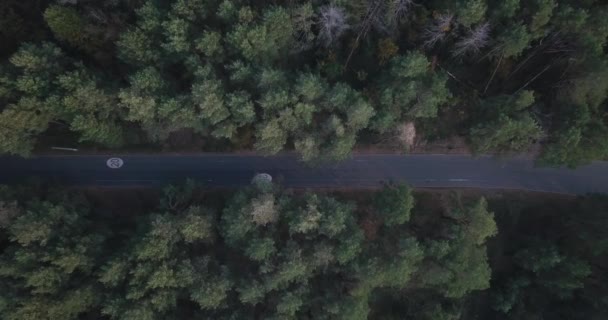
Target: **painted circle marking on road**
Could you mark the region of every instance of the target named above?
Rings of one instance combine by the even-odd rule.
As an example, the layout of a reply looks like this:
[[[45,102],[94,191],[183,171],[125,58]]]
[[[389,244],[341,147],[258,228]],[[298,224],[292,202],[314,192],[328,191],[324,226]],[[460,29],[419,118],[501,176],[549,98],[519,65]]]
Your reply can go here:
[[[109,158],[106,162],[107,166],[112,169],[118,169],[122,167],[124,163],[124,161],[120,158]]]

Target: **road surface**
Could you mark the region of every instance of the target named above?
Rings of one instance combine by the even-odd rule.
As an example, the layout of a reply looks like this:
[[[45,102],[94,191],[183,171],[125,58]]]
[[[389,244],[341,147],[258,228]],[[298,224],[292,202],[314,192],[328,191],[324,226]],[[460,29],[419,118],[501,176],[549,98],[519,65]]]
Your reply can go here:
[[[195,179],[211,187],[235,187],[249,184],[255,173],[267,172],[286,187],[311,188],[325,187],[330,188],[348,187],[353,188],[376,187],[387,181],[405,182],[415,187],[439,187],[456,188],[461,187],[515,189],[573,194],[582,194],[592,192],[608,193],[608,162],[597,162],[573,170],[565,168],[535,168],[532,159],[497,159],[490,157],[474,157],[459,155],[356,155],[351,159],[338,164],[333,164],[312,168],[301,162],[293,155],[283,155],[270,157],[220,154],[198,155],[55,156],[45,156],[28,159],[13,157],[0,157],[0,183],[7,184],[20,182],[25,178],[34,176],[69,185],[92,186],[157,186],[190,178]],[[123,161],[113,163],[121,168],[111,169],[108,159],[116,156]]]

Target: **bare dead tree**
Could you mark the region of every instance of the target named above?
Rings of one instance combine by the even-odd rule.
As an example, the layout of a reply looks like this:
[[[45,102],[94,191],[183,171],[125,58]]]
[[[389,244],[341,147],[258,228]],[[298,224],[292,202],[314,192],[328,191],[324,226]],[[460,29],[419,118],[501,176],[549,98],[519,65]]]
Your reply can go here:
[[[362,29],[368,26],[372,27],[379,32],[384,33],[389,33],[390,30],[387,13],[387,0],[368,0],[367,5],[367,9],[363,17],[361,25]]]
[[[423,43],[424,47],[428,48],[432,48],[438,43],[443,41],[447,35],[451,30],[454,19],[454,14],[443,14],[438,17],[430,27],[425,30],[424,34],[425,42]]]
[[[472,89],[475,91],[478,89],[471,83],[467,81],[466,82],[460,79],[455,75],[445,68],[443,67],[438,63],[436,63],[436,65],[439,69],[443,70],[446,74],[459,83]]]
[[[342,35],[349,27],[345,11],[341,8],[332,4],[321,8],[318,21],[319,27],[319,38],[322,42],[324,46],[328,47]]]
[[[487,91],[496,74],[504,56],[505,55],[501,55],[499,60],[496,66],[496,67],[493,72],[484,89],[483,93],[484,95]]]
[[[89,7],[87,11],[88,11],[88,16],[89,16],[95,21],[98,23],[103,24],[107,24],[108,22],[108,18],[107,16],[101,9],[97,8]]]
[[[365,37],[371,28],[378,19],[379,13],[382,9],[383,3],[382,1],[370,1],[368,5],[363,17],[361,18],[361,22],[358,27],[358,31],[357,36],[354,42],[350,52],[346,60],[344,67],[346,69],[355,50],[358,48],[360,40]]]
[[[406,17],[412,8],[416,3],[412,0],[389,0],[387,4],[387,18],[389,25],[395,28],[398,24],[400,20]]]
[[[457,42],[454,49],[453,54],[456,57],[460,57],[469,54],[479,54],[480,50],[487,45],[490,39],[490,32],[491,28],[489,23],[484,23],[469,31],[471,32]]]
[[[344,68],[347,67],[354,52],[358,47],[360,41],[373,29],[388,34],[395,30],[398,24],[399,19],[408,13],[412,6],[416,5],[413,0],[364,0],[355,4],[355,10],[358,22],[355,26],[357,30],[357,35],[345,64]]]
[[[518,93],[522,90],[526,88],[527,86],[533,82],[539,77],[552,67],[552,64],[549,64],[544,68],[531,79],[528,81],[521,87],[515,92]]]
[[[387,32],[387,26],[385,13],[386,11],[386,2],[389,0],[354,0],[351,5],[351,14],[353,14],[354,21],[356,21],[352,28],[357,30],[358,34],[365,34],[372,28],[380,32]]]

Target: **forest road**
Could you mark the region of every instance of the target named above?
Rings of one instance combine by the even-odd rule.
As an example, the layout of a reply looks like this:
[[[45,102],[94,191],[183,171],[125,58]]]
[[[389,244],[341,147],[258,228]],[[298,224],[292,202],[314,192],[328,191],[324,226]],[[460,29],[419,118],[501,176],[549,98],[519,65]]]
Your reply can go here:
[[[388,181],[405,182],[414,187],[423,188],[433,187],[454,188],[512,189],[571,194],[608,193],[608,162],[596,162],[576,169],[535,167],[533,160],[521,158],[502,159],[489,156],[474,157],[462,155],[415,155],[359,154],[346,161],[312,167],[298,160],[297,156],[290,154],[267,157],[251,155],[209,154],[189,155],[138,155],[42,156],[26,159],[15,157],[0,157],[0,184],[12,184],[20,182],[29,177],[37,177],[67,185],[115,187],[156,186],[192,178],[209,187],[235,187],[249,185],[255,173],[270,173],[278,183],[286,187],[299,188],[364,188],[377,187]]]

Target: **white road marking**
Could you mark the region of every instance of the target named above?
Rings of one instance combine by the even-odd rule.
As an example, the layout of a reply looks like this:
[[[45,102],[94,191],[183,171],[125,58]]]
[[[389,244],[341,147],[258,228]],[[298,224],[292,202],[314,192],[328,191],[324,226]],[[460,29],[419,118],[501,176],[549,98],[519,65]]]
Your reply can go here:
[[[466,182],[471,180],[468,179],[448,179],[448,181],[453,182]]]
[[[117,169],[121,168],[124,164],[124,161],[120,158],[109,158],[106,162],[107,167],[111,169]]]

